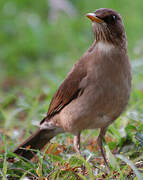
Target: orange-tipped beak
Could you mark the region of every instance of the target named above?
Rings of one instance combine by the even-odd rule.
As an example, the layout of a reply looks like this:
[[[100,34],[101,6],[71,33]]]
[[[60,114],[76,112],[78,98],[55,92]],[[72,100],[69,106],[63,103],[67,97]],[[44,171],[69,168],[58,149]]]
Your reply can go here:
[[[94,22],[101,23],[105,22],[103,20],[97,17],[95,13],[87,13],[86,16],[87,17],[93,21]]]

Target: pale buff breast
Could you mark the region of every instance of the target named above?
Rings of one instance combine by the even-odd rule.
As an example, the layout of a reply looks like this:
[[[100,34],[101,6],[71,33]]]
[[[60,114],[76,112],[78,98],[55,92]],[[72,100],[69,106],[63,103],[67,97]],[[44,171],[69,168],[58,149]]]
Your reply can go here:
[[[121,63],[125,63],[124,65],[124,69],[120,69],[121,64],[116,61],[119,59],[115,59],[115,62],[110,62],[110,57],[115,55],[109,55],[113,47],[108,44],[99,43],[97,47],[96,51],[100,51],[100,56],[105,56],[105,59],[102,57],[103,62],[99,63],[101,57],[98,57],[96,62],[94,58],[94,54],[91,53],[90,59],[91,63],[89,70],[89,80],[87,76],[86,81],[82,82],[82,84],[86,85],[84,93],[78,98],[74,100],[63,109],[60,113],[60,121],[62,125],[65,130],[70,132],[74,132],[85,129],[89,129],[100,128],[109,125],[113,121],[115,117],[119,116],[125,108],[128,102],[130,93],[131,85],[131,75],[127,72],[129,72],[129,63],[121,60]],[[129,61],[126,58],[125,61]],[[95,81],[95,84],[92,83]],[[120,57],[117,58],[119,58],[120,61]],[[102,54],[101,52],[102,49]],[[120,52],[119,55],[120,56]]]

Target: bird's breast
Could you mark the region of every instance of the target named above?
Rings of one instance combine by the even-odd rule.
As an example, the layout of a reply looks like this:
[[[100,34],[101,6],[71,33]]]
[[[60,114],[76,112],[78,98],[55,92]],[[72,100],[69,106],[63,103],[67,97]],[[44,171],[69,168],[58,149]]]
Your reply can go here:
[[[87,74],[86,78],[82,79],[81,88],[83,88],[83,93],[79,97],[75,99],[66,106],[63,109],[60,114],[60,119],[63,129],[72,133],[83,130],[83,129],[100,128],[111,123],[117,117],[122,113],[126,106],[128,102],[130,94],[131,86],[131,80],[130,65],[128,61],[128,58],[124,56],[111,54],[107,56],[106,54],[97,54],[91,53],[87,60],[88,60]]]

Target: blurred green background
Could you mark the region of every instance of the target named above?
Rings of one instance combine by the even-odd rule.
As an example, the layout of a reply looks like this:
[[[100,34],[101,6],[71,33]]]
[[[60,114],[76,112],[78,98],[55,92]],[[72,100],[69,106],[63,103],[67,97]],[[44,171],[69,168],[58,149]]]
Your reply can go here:
[[[67,71],[71,66],[85,51],[90,45],[93,39],[93,36],[91,30],[91,24],[85,16],[86,12],[91,12],[98,8],[105,7],[112,8],[118,11],[122,15],[127,33],[128,41],[129,53],[132,59],[137,56],[135,49],[138,42],[142,41],[143,37],[143,2],[140,0],[133,1],[127,0],[126,1],[122,0],[118,1],[112,0],[101,0],[103,1],[95,0],[70,0],[77,13],[67,13],[63,11],[57,12],[58,18],[50,20],[49,16],[51,7],[48,0],[37,1],[29,0],[1,0],[0,3],[0,87],[7,86],[8,90],[13,90],[18,83],[25,86],[30,86],[26,84],[39,83],[34,80],[36,77],[42,87],[46,85],[49,78],[49,73],[58,79],[63,78]],[[59,71],[62,71],[63,76],[61,77]],[[9,81],[9,85],[7,81]]]
[[[117,154],[121,152],[127,157],[129,157],[134,164],[139,162],[142,158],[143,146],[143,0],[138,0],[134,1],[128,0],[44,0],[41,1],[35,0],[0,0],[0,160],[0,171],[4,168],[5,177],[7,177],[7,167],[6,163],[7,149],[9,153],[33,131],[35,127],[45,115],[52,97],[57,88],[73,65],[78,60],[91,44],[93,40],[93,35],[90,20],[85,17],[86,13],[94,11],[99,8],[112,8],[119,12],[123,18],[128,41],[128,48],[133,70],[133,87],[129,105],[124,113],[119,117],[117,121],[110,126],[107,133],[106,140],[109,148],[105,150],[109,153],[109,149]],[[98,157],[100,153],[96,147],[95,137],[98,135],[98,131],[84,131],[81,139],[82,143],[81,147],[83,151],[88,149],[89,142],[93,143],[93,147],[89,150]],[[71,153],[72,144],[72,140],[68,141],[71,134],[56,136],[56,143],[62,145],[66,144],[66,153],[62,153],[61,161],[65,159],[70,161],[69,157],[65,156]],[[120,164],[123,168],[121,180],[127,172],[128,167]],[[51,170],[47,169],[47,163],[45,163],[45,177]],[[107,156],[110,162],[112,167],[116,168],[112,162],[112,156]],[[18,164],[17,167],[23,169],[24,166]],[[32,171],[37,174],[35,166]],[[51,158],[57,164],[57,159]],[[95,163],[101,163],[95,159]],[[28,165],[25,169],[30,169]]]
[[[19,119],[28,121],[29,123],[23,123],[23,128],[28,128],[27,133],[32,124],[39,122],[46,112],[51,98],[56,89],[62,81],[72,66],[83,54],[93,41],[93,36],[91,28],[91,23],[85,16],[86,12],[91,12],[103,7],[112,8],[119,12],[122,16],[124,22],[128,40],[129,55],[132,61],[134,72],[134,86],[132,95],[135,99],[131,98],[131,102],[137,102],[142,97],[143,79],[143,75],[142,71],[143,67],[142,59],[143,51],[143,1],[139,0],[134,1],[126,0],[114,1],[116,0],[72,0],[68,2],[71,4],[65,4],[61,1],[60,8],[58,3],[53,6],[48,0],[37,1],[29,0],[0,0],[0,105],[0,119],[2,127],[8,129],[17,126],[19,127],[21,123]]]

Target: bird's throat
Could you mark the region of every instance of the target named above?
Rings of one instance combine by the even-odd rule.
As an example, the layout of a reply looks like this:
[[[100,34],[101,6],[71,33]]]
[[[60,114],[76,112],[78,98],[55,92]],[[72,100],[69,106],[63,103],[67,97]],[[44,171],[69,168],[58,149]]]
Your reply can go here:
[[[98,48],[99,51],[106,52],[107,53],[111,51],[114,47],[114,45],[110,43],[106,42],[99,41],[99,43],[98,41],[95,45],[95,48]]]
[[[98,51],[102,52],[105,53],[103,52],[107,53],[111,51],[114,47],[114,45],[108,42],[100,41],[96,42],[98,41],[94,41],[92,45],[89,49],[88,51],[90,52],[96,49],[97,50],[98,48]]]

